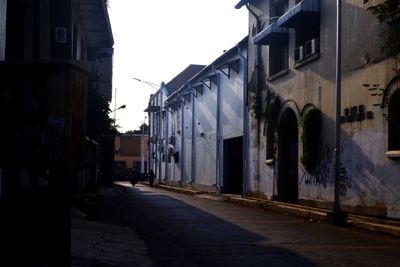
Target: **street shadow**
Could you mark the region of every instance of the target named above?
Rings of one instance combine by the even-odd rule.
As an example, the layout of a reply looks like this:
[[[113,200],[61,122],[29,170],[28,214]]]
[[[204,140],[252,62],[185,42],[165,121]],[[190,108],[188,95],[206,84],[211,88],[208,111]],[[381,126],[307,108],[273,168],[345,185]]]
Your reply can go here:
[[[125,187],[124,192],[112,199],[99,197],[97,210],[90,218],[118,224],[131,226],[146,243],[150,257],[157,266],[298,266],[319,266],[291,250],[269,244],[265,244],[268,240],[264,237],[251,232],[182,201],[157,192],[158,191],[142,185],[138,185],[134,187]],[[120,190],[124,185],[114,185]]]

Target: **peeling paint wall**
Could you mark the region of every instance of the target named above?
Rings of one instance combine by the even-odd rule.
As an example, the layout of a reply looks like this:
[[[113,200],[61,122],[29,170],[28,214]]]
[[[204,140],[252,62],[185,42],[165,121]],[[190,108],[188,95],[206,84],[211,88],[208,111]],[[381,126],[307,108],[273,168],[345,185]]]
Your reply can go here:
[[[345,173],[341,182],[342,206],[349,211],[358,211],[362,213],[400,218],[400,163],[398,159],[388,158],[385,154],[388,144],[387,119],[387,106],[382,108],[378,104],[384,102],[382,92],[394,78],[399,75],[399,24],[380,23],[367,9],[372,3],[365,4],[361,1],[349,0],[343,2],[342,11],[342,115],[344,119],[351,110],[362,110],[363,114],[351,122],[342,122],[342,162]],[[283,103],[280,112],[284,109],[286,103],[292,102],[299,118],[299,150],[298,189],[299,200],[317,205],[322,201],[327,208],[333,202],[334,188],[335,98],[335,43],[336,5],[335,1],[321,0],[320,21],[320,53],[315,59],[302,65],[295,64],[295,29],[289,29],[288,71],[277,78],[269,80],[269,46],[265,45],[256,46],[253,42],[258,27],[262,30],[268,26],[269,8],[269,1],[256,0],[251,2],[250,9],[259,16],[259,25],[253,14],[249,14],[249,47],[248,66],[249,86],[256,80],[257,68],[262,68],[263,77],[257,80],[261,90],[259,100],[263,109],[266,104],[267,91],[277,94]],[[249,116],[248,125],[250,131],[249,146],[249,192],[269,198],[277,197],[278,165],[276,150],[273,164],[266,164],[266,123],[264,118],[255,118],[254,114]],[[303,150],[301,139],[302,130],[301,117],[305,109],[310,105],[321,110],[322,121],[320,147],[318,164],[313,175],[306,172],[300,161]],[[250,89],[249,115],[253,112],[251,106],[257,98],[256,89]],[[261,50],[261,58],[257,64],[257,49]],[[391,93],[399,87],[399,81],[392,86]],[[289,0],[289,9],[295,5],[295,0]],[[379,86],[378,92],[370,91]]]

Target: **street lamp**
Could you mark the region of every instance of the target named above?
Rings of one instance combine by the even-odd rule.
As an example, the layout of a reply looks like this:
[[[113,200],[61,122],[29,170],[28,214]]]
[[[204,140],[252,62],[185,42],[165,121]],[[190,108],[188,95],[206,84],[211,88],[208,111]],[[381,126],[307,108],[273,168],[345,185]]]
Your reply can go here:
[[[122,109],[126,108],[126,107],[125,103],[124,105],[122,105],[119,107],[109,112],[111,113],[120,109]]]
[[[114,126],[115,128],[116,120],[116,111],[120,109],[125,109],[126,107],[125,103],[124,105],[121,105],[120,107],[113,109],[115,110],[110,111],[110,113],[114,112]]]
[[[159,89],[160,86],[155,83],[147,81],[142,80],[138,78],[133,77],[132,79],[136,80],[136,81],[144,83],[156,89]]]
[[[145,121],[147,117],[148,116],[145,116],[143,122],[141,126],[142,127],[141,140],[141,168],[140,173],[143,174],[144,174],[144,152],[145,154],[144,147],[144,131]]]

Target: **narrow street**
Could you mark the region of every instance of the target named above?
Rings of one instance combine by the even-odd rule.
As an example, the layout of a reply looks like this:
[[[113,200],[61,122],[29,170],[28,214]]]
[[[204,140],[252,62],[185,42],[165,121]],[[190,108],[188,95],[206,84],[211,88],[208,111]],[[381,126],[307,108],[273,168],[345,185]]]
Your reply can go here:
[[[400,240],[391,237],[344,227],[337,227],[325,223],[309,222],[293,216],[278,214],[264,210],[244,207],[230,203],[208,199],[201,195],[194,197],[140,185],[133,187],[128,183],[121,183],[114,186],[112,194],[104,194],[99,197],[96,211],[90,216],[91,220],[131,227],[147,245],[148,255],[156,266],[395,266],[400,261]]]

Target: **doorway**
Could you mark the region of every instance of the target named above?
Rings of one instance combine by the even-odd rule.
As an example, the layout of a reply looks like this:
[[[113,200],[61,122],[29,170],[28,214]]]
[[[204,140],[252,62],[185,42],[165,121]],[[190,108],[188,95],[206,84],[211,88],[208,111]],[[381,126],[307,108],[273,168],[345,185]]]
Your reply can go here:
[[[292,109],[288,108],[282,115],[278,127],[278,197],[277,195],[278,200],[291,203],[296,203],[298,196],[298,125],[296,115]]]
[[[243,136],[234,138],[223,140],[223,183],[222,192],[230,194],[242,194],[243,184]]]

